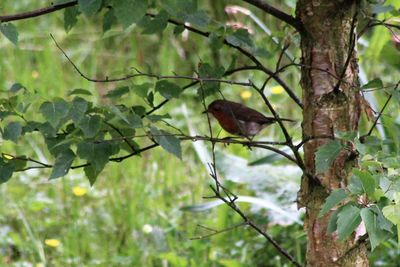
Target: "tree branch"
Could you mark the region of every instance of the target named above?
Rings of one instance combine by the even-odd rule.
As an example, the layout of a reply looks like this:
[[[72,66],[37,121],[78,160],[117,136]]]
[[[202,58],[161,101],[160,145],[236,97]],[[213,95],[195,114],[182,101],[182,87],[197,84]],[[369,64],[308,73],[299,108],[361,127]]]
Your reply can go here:
[[[242,0],[254,6],[259,8],[265,12],[275,17],[280,20],[285,22],[295,28],[300,34],[304,34],[305,30],[301,21],[282,11],[270,5],[264,1],[262,0]]]
[[[48,7],[42,8],[35,10],[21,13],[17,14],[0,16],[0,22],[7,22],[26,19],[36,17],[50,13],[69,7],[77,5],[77,1],[72,1],[66,3],[54,5]]]

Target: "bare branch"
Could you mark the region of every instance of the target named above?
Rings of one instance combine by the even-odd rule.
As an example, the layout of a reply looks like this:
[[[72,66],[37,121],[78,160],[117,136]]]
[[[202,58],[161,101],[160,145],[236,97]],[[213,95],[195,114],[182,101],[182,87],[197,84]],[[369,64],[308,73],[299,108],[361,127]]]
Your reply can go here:
[[[193,237],[189,239],[191,240],[196,240],[205,239],[213,236],[216,235],[230,231],[231,231],[237,228],[248,225],[248,223],[246,222],[241,222],[241,223],[234,225],[230,227],[219,230],[216,230],[200,225],[197,226],[200,227],[212,232],[212,233],[204,235]]]
[[[0,22],[7,22],[26,19],[35,17],[43,15],[57,11],[68,7],[75,6],[77,3],[77,1],[72,1],[65,3],[52,5],[48,7],[42,8],[35,10],[21,13],[17,14],[11,15],[0,16]]]
[[[304,34],[305,32],[303,25],[300,20],[295,18],[288,14],[270,5],[263,0],[243,0],[243,1],[248,3],[259,8],[265,12],[285,22],[295,28],[300,34]]]
[[[392,98],[393,94],[390,94],[383,106],[381,110],[375,120],[369,131],[364,135],[360,137],[361,140],[366,137],[371,135],[372,132],[375,127],[376,127],[377,123],[382,115],[388,104]],[[400,84],[400,79],[395,86],[394,89],[396,91]]]

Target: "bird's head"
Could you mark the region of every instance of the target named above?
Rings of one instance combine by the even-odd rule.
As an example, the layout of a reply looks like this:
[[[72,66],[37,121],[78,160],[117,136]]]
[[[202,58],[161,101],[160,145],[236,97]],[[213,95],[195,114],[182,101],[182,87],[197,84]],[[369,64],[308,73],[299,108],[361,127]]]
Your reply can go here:
[[[225,114],[229,112],[228,108],[229,108],[225,100],[216,100],[214,101],[213,101],[203,113],[207,113],[208,112],[214,115],[214,116],[218,116],[220,114]]]

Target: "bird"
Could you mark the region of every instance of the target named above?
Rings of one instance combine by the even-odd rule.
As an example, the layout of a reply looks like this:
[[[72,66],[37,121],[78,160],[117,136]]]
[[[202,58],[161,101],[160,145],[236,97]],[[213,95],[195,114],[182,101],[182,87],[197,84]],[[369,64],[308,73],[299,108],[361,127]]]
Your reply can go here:
[[[267,117],[258,111],[251,108],[245,106],[239,103],[223,99],[218,99],[209,104],[207,109],[202,113],[211,113],[217,120],[222,128],[229,133],[238,136],[245,137],[251,139],[256,135],[263,129],[269,125],[278,121],[275,117]],[[280,118],[281,121],[287,121],[294,122],[290,119]]]

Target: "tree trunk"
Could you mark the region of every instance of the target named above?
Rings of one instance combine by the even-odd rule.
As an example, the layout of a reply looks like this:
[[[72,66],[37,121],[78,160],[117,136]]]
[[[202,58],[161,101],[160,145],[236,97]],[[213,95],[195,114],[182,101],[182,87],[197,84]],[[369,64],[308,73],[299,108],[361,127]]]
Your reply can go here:
[[[306,31],[303,35],[301,43],[302,55],[302,80],[304,111],[303,134],[304,138],[333,136],[338,132],[357,131],[361,105],[361,98],[358,88],[358,70],[356,50],[351,48],[357,41],[355,34],[356,16],[357,12],[360,7],[358,1],[348,0],[298,0],[297,15],[303,23]],[[368,266],[367,249],[364,244],[357,246],[355,234],[347,240],[340,243],[336,234],[328,234],[327,227],[331,213],[319,219],[318,214],[326,198],[333,189],[347,186],[351,168],[355,166],[355,157],[353,151],[344,150],[340,153],[328,171],[316,174],[315,169],[315,153],[320,146],[326,143],[330,139],[318,138],[307,142],[304,146],[304,152],[306,171],[316,178],[304,177],[298,199],[300,205],[306,208],[305,228],[308,236],[307,259],[307,266]]]

